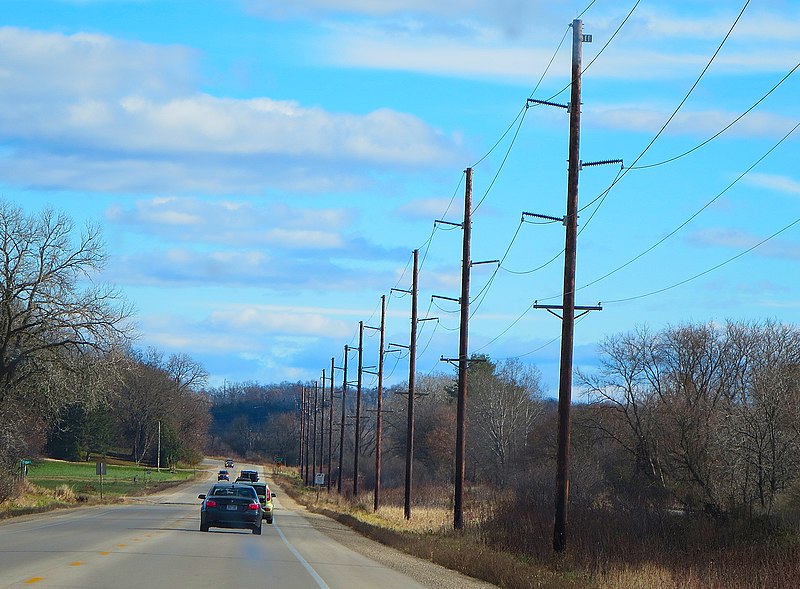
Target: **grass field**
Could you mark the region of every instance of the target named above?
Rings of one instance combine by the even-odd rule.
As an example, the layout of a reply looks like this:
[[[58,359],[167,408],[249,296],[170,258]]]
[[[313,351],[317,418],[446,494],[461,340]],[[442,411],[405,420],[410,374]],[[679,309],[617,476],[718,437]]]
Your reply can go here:
[[[138,466],[131,463],[108,464],[101,486],[100,477],[96,473],[95,462],[70,462],[43,459],[34,461],[28,468],[28,475],[20,484],[20,496],[0,503],[0,518],[45,511],[77,504],[94,504],[102,502],[116,502],[127,496],[147,495],[191,479],[195,473],[190,469],[178,469],[174,471]]]
[[[132,464],[126,465],[108,464],[106,473],[103,477],[103,495],[111,498],[151,492],[159,488],[188,480],[193,476],[193,470],[177,470],[173,472],[162,468],[160,472],[153,468],[137,466]],[[79,463],[49,460],[37,460],[29,467],[28,476],[29,482],[39,487],[52,490],[64,485],[70,486],[76,495],[99,496],[101,491],[100,477],[96,473],[95,463]]]

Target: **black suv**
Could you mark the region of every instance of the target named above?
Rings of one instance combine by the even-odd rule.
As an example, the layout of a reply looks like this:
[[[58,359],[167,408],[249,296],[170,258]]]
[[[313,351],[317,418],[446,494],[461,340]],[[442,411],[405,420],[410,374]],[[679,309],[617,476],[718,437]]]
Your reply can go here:
[[[258,472],[253,470],[241,470],[239,478],[252,481],[253,482],[258,482],[259,478]]]

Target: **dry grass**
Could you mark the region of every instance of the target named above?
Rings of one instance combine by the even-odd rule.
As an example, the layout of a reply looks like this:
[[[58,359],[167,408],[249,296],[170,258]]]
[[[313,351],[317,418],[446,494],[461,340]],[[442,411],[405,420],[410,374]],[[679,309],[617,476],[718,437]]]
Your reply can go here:
[[[0,503],[0,518],[5,518],[34,513],[39,513],[75,504],[79,500],[73,489],[67,485],[62,485],[54,490],[45,489],[32,484],[27,479],[17,483],[18,493],[16,497]]]
[[[769,522],[726,522],[706,518],[574,507],[570,511],[569,545],[566,554],[555,554],[552,549],[552,516],[550,504],[494,494],[491,501],[477,500],[488,492],[471,493],[465,509],[465,530],[453,530],[451,497],[446,491],[426,488],[415,492],[411,520],[404,520],[402,490],[385,492],[380,512],[372,513],[372,494],[365,494],[355,499],[322,492],[317,503],[315,494],[298,487],[293,490],[290,480],[286,490],[313,510],[323,512],[377,541],[507,589],[768,589],[797,586],[800,575],[800,536],[783,530],[779,533]]]

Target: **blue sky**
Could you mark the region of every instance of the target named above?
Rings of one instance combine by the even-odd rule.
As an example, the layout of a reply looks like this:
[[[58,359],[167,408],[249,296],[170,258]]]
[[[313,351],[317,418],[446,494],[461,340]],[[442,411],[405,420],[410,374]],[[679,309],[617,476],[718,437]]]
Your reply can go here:
[[[576,366],[596,364],[596,345],[603,337],[645,325],[658,329],[687,322],[776,320],[800,322],[800,224],[800,220],[799,123],[800,6],[797,2],[617,1],[415,0],[2,0],[0,31],[0,197],[32,213],[48,206],[102,227],[111,261],[99,280],[115,283],[137,309],[138,345],[188,354],[204,364],[215,386],[227,381],[313,380],[357,338],[358,321],[377,326],[381,294],[388,298],[387,341],[408,344],[411,300],[389,289],[409,289],[411,251],[421,249],[419,317],[439,317],[420,325],[418,371],[453,373],[439,358],[458,355],[458,306],[430,295],[459,296],[461,231],[432,223],[463,218],[464,168],[474,167],[473,261],[503,259],[502,264],[473,267],[469,349],[498,359],[518,357],[539,367],[550,395],[557,387],[560,322],[531,303],[560,304],[564,235],[561,224],[520,223],[523,210],[559,217],[565,214],[568,117],[562,108],[525,107],[527,97],[568,102],[572,20],[579,16],[594,42],[583,45],[581,160],[623,159],[624,166],[590,167],[581,172],[576,304],[604,306],[576,324]],[[388,356],[389,384],[407,379],[407,359]],[[377,336],[366,331],[364,364],[377,364]]]

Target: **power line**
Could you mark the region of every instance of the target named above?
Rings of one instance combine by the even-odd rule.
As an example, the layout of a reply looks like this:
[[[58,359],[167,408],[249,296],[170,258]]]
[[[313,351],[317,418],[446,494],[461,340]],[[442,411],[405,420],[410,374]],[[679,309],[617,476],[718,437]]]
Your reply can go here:
[[[511,329],[533,308],[529,304],[524,311],[506,328],[499,334],[493,338],[483,345],[474,350],[473,354],[474,353],[486,348],[508,332]]]
[[[641,0],[637,0],[626,16],[614,32],[594,57],[582,70],[581,75],[586,72],[605,50],[610,44],[622,28],[632,15],[635,10],[638,6]]]
[[[623,179],[631,169],[635,169],[636,164],[650,149],[669,125],[686,102],[703,78],[732,33],[750,2],[750,0],[746,0],[739,13],[715,51],[710,58],[705,66],[683,98],[656,134],[634,160],[632,164],[626,168],[624,168],[621,172],[602,194],[589,203],[591,204],[602,198],[599,208],[613,187]],[[638,4],[638,0],[634,7]]]
[[[732,257],[704,271],[670,286],[646,293],[625,298],[604,301],[605,304],[612,304],[631,301],[662,293],[687,283],[712,272],[732,262],[756,249],[789,229],[800,222],[800,217],[799,217],[773,234],[747,249]]]
[[[489,156],[499,145],[514,126],[518,119],[522,116],[523,118],[528,107],[527,102],[513,120],[504,132],[491,148],[478,160],[470,167],[475,168]],[[530,97],[534,94],[538,88],[552,65],[566,38],[570,28],[571,27],[567,26],[564,34],[561,39],[548,64],[531,92]]]
[[[614,33],[609,38],[609,39],[598,52],[592,60],[582,69],[581,75],[594,63],[610,44],[611,42],[621,30],[640,3],[640,0],[637,0],[634,5],[623,20],[618,26]],[[554,99],[571,87],[571,82],[556,93],[550,96],[547,100],[549,101]],[[589,9],[594,4],[593,0],[581,14],[581,15]],[[564,38],[562,38],[562,44],[567,33],[565,32]],[[567,32],[568,32],[571,25],[567,27]]]
[[[692,148],[680,154],[659,162],[638,166],[631,166],[630,169],[635,170],[648,169],[670,163],[687,155],[703,147],[732,127],[748,114],[767,98],[793,74],[800,66],[799,62],[776,84],[765,94],[746,110],[719,131],[704,141]]]
[[[686,220],[651,246],[633,258],[613,270],[594,280],[576,289],[576,291],[589,287],[607,278],[631,264],[646,255],[675,234],[687,225],[732,188],[775,150],[790,136],[800,127],[800,123],[798,123],[765,153],[714,197],[706,203]]]
[[[504,167],[507,160],[519,134],[522,125],[524,121],[525,115],[523,114],[519,121],[519,123],[506,152],[493,178],[484,194],[472,210],[473,213],[477,211],[491,190]],[[527,113],[527,102],[525,109]]]

